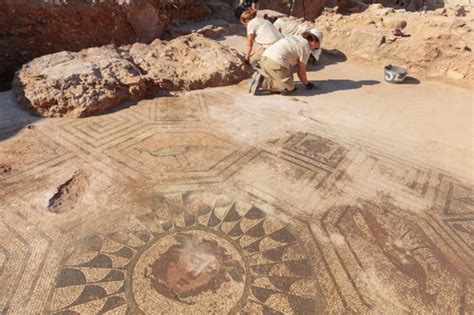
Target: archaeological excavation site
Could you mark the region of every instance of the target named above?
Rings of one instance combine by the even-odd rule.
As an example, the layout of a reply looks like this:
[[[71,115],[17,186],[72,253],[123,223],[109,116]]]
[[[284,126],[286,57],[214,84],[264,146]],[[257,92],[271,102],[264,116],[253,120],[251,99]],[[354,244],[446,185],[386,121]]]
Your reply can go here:
[[[0,0],[0,315],[35,314],[419,314],[474,314],[474,0]]]

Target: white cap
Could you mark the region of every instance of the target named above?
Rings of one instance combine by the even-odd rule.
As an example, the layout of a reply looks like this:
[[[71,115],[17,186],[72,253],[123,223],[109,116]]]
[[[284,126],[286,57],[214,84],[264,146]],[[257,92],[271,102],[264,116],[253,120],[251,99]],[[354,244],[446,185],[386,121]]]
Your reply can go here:
[[[317,28],[313,28],[309,30],[309,32],[317,37],[321,46],[323,38],[323,33],[318,29]]]

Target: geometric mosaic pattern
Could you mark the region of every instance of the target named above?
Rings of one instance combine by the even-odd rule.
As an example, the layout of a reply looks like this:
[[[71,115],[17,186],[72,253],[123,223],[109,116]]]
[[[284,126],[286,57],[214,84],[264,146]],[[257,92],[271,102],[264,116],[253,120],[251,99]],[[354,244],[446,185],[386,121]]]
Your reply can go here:
[[[309,123],[294,131],[285,132],[248,144],[244,135],[232,134],[244,126],[235,126],[237,117],[256,117],[258,122],[266,120],[260,108],[240,107],[235,96],[224,92],[204,91],[176,97],[159,97],[116,112],[83,119],[54,119],[23,129],[0,116],[0,253],[0,314],[42,313],[65,314],[209,313],[280,314],[412,313],[469,314],[474,311],[474,198],[472,182],[459,181],[447,172],[429,167],[409,156],[400,156],[382,148],[391,145],[363,143],[338,136]],[[64,182],[63,175],[83,170],[89,176],[84,199],[68,212],[57,214],[48,211],[48,202]],[[142,187],[157,192],[146,196],[147,201],[130,199],[130,195],[143,194]],[[117,187],[126,187],[121,192],[110,197],[107,193]],[[34,119],[24,116],[25,125]],[[91,209],[94,198],[98,209]]]
[[[366,175],[368,179],[373,179],[370,183],[376,186],[383,182],[386,187],[391,189],[394,191],[401,191],[406,192],[410,195],[422,198],[426,197],[429,185],[432,179],[432,171],[421,166],[417,166],[412,163],[406,162],[398,158],[394,158],[370,152],[364,159],[363,164],[360,168],[360,172]]]
[[[194,179],[200,179],[216,177],[238,160],[243,153],[230,143],[204,131],[174,132],[158,132],[154,130],[141,132],[139,137],[118,143],[107,151],[108,155],[116,161],[137,173],[143,174],[150,178],[176,178],[190,177]]]
[[[435,212],[460,240],[472,251],[474,251],[474,191],[472,186],[470,187],[463,185],[454,180],[440,174],[440,185],[437,191],[437,195],[434,204],[434,208]]]
[[[332,234],[339,237],[332,237],[331,244],[338,261],[345,266],[343,273],[347,276],[361,302],[370,308],[374,305],[385,305],[385,311],[427,313],[440,312],[448,314],[456,313],[460,308],[464,307],[467,283],[465,277],[469,275],[464,273],[454,263],[449,261],[437,246],[409,214],[391,206],[382,207],[362,201],[359,206],[349,206],[333,208],[320,219],[324,233],[330,239]],[[373,293],[367,296],[367,292]]]
[[[8,141],[0,146],[0,154],[3,158],[2,160],[9,161],[8,166],[9,164],[10,171],[4,174],[0,173],[0,181],[3,174],[6,179],[7,176],[17,176],[21,173],[36,169],[53,165],[59,161],[64,157],[69,158],[67,150],[50,139],[45,135],[40,132],[32,132],[27,130],[20,133],[17,137],[17,141],[21,141],[25,145],[20,148],[16,145],[13,149],[13,141]]]
[[[59,312],[78,313],[87,312],[100,313],[112,310],[117,313],[140,312],[151,313],[158,308],[165,313],[212,312],[223,313],[241,311],[247,313],[314,313],[318,300],[316,294],[319,290],[303,246],[295,235],[282,224],[255,206],[231,199],[224,194],[213,192],[187,192],[157,197],[156,210],[141,213],[131,225],[105,235],[93,235],[79,242],[72,255],[68,259],[56,280],[49,310],[54,313]],[[169,261],[167,255],[177,255]]]
[[[204,122],[207,114],[205,102],[202,99],[202,95],[197,93],[185,96],[187,102],[183,102],[183,96],[177,97],[166,97],[163,101],[158,104],[148,101],[143,102],[146,107],[144,110],[137,112],[137,114],[147,119],[156,124],[167,126],[174,126],[178,125],[182,126],[191,125]]]
[[[350,161],[347,157],[349,153],[347,147],[326,138],[309,133],[297,133],[286,138],[277,140],[272,147],[263,150],[252,156],[245,165],[243,165],[234,179],[237,185],[249,192],[260,196],[265,200],[274,200],[281,204],[286,204],[288,209],[292,212],[311,212],[321,200],[325,191],[329,191],[334,183],[338,181]],[[312,198],[305,203],[300,202],[308,197]]]
[[[299,156],[323,165],[333,169],[337,167],[347,153],[347,151],[344,147],[337,143],[328,139],[326,139],[316,135],[307,133],[298,133],[295,135],[290,137],[285,143],[283,147],[285,151],[283,153],[294,156]]]

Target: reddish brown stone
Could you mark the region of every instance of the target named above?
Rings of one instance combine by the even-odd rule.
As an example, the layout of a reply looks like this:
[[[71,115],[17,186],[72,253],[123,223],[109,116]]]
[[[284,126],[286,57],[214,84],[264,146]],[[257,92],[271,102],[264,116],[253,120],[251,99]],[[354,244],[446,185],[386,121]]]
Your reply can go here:
[[[8,87],[15,71],[24,63],[36,57],[64,50],[77,51],[84,48],[110,44],[122,45],[139,41],[148,43],[162,35],[166,24],[173,21],[202,18],[209,14],[209,9],[199,0],[170,1],[158,0],[132,0],[128,1],[116,0],[95,1],[89,0],[76,0],[60,4],[56,1],[30,0],[5,0],[0,7],[0,90]]]

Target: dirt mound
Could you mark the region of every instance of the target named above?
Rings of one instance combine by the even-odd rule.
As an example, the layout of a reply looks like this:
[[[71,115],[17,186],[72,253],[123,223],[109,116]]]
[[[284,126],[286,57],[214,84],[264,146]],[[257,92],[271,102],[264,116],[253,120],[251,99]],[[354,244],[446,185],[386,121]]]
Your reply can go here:
[[[208,7],[200,0],[184,0],[176,1],[154,0],[76,0],[72,1],[16,0],[3,0],[0,7],[0,89],[7,89],[16,70],[23,64],[36,57],[65,50],[78,51],[84,48],[112,44],[121,45],[133,43],[138,41],[148,43],[155,39],[160,38],[169,23],[184,20],[200,19],[210,14]]]
[[[18,103],[34,109],[42,117],[59,117],[63,116],[78,117],[87,116],[114,106],[135,96],[142,96],[145,91],[144,79],[141,75],[140,70],[130,61],[122,57],[117,48],[111,46],[105,47],[85,49],[77,53],[62,52],[40,57],[23,66],[16,75],[13,84],[13,89]]]
[[[169,42],[157,40],[149,45],[137,43],[131,46],[128,53],[136,65],[145,72],[149,89],[169,90],[189,90],[234,84],[249,76],[251,72],[251,68],[245,64],[243,57],[235,50],[222,45],[216,41],[209,39],[197,34],[190,34]]]
[[[84,117],[105,110],[125,101],[142,97],[146,92],[186,90],[234,84],[249,76],[251,72],[250,67],[246,65],[242,56],[235,50],[224,46],[215,41],[198,34],[192,34],[169,41],[156,40],[149,45],[140,43],[118,47],[108,46],[86,49],[76,53],[62,52],[40,57],[23,66],[16,74],[13,83],[13,91],[18,103],[34,110],[35,113],[43,117]]]
[[[407,12],[403,10],[395,10],[391,8],[386,8],[376,3],[363,12],[349,15],[333,14],[324,14],[317,19],[316,23],[325,34],[324,48],[331,48],[340,50],[345,54],[350,57],[384,65],[388,63],[407,66],[410,73],[419,75],[423,77],[447,77],[457,80],[461,79],[474,80],[474,53],[472,52],[474,40],[474,12],[461,7],[445,8],[427,12]],[[395,29],[404,20],[408,26],[401,30],[404,36],[395,36],[393,33]]]

